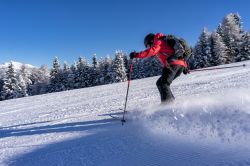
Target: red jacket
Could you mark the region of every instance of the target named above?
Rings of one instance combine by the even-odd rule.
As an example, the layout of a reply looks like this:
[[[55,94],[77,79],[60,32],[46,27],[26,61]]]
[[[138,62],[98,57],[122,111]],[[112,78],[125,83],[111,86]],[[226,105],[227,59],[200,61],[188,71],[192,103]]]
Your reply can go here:
[[[161,39],[164,35],[161,33],[157,33],[155,36],[153,46],[147,49],[136,54],[136,58],[143,58],[150,57],[156,55],[158,55],[157,56],[165,68],[168,64],[167,60],[171,55],[175,54],[175,53],[174,49],[167,45],[166,42]],[[184,60],[177,60],[175,61],[170,63],[170,65],[180,65],[186,67],[188,66]]]

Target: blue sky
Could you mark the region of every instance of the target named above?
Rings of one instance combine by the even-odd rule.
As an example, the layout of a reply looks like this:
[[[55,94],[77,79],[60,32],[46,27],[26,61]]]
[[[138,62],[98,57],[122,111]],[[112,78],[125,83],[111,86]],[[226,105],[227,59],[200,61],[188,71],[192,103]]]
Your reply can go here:
[[[12,60],[32,64],[38,66],[45,64],[51,66],[52,61],[55,56],[59,57],[61,62],[66,61],[71,64],[81,56],[85,56],[89,61],[95,52],[98,58],[104,57],[108,54],[113,56],[116,49],[118,49],[128,53],[135,50],[140,51],[144,49],[143,44],[144,36],[148,33],[162,32],[166,34],[175,34],[184,38],[192,45],[195,44],[204,26],[208,27],[209,31],[213,31],[218,25],[226,14],[238,12],[241,15],[244,29],[249,31],[250,27],[250,14],[249,9],[250,5],[250,1],[246,0],[0,0],[0,64]]]

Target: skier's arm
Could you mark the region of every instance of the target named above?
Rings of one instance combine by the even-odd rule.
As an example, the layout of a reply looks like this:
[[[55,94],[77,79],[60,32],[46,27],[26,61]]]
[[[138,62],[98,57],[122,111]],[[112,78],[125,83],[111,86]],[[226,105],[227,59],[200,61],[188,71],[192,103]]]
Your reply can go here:
[[[150,57],[155,55],[160,51],[162,42],[164,41],[161,40],[155,40],[155,41],[152,47],[149,48],[136,54],[136,58],[143,58]]]

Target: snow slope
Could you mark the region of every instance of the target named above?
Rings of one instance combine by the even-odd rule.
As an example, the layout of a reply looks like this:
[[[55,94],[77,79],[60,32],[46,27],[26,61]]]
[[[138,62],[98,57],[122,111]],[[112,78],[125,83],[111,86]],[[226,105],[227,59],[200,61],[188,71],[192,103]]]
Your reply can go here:
[[[247,67],[211,71],[195,72],[186,76],[182,75],[173,83],[172,88],[177,101],[172,105],[159,107],[159,96],[155,83],[158,77],[132,81],[129,95],[127,121],[123,127],[120,121],[110,118],[108,114],[120,115],[124,104],[127,83],[121,83],[43,95],[4,101],[0,101],[0,165],[28,166],[41,165],[75,165],[130,166],[151,166],[155,165],[170,166],[194,166],[198,165],[211,166],[250,166],[250,82],[250,61],[246,61]]]

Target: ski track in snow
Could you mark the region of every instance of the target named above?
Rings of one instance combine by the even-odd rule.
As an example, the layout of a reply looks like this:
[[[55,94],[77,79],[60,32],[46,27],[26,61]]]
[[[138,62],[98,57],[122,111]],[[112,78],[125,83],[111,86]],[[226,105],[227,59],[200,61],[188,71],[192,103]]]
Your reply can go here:
[[[127,121],[123,127],[119,121],[112,118],[107,114],[121,115],[125,99],[127,83],[120,83],[56,93],[29,97],[0,102],[0,165],[27,166],[39,165],[43,166],[52,165],[62,166],[66,165],[107,166],[113,165],[118,166],[139,166],[143,165],[148,166],[158,165],[183,166],[250,166],[250,82],[250,61],[246,61],[247,66],[243,68],[236,68],[210,71],[196,72],[186,76],[183,75],[176,80],[171,87],[176,98],[176,102],[168,106],[159,106],[159,95],[155,83],[158,77],[154,77],[141,80],[132,80],[129,94],[128,107],[129,112],[126,116]]]

